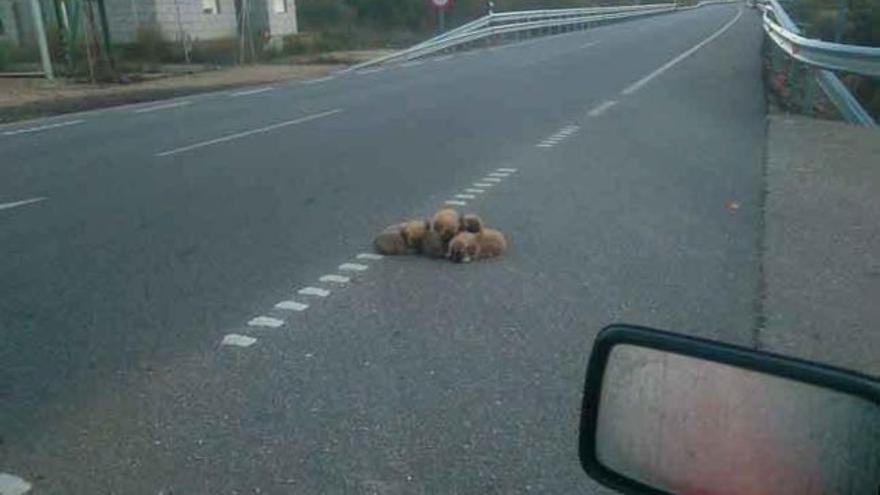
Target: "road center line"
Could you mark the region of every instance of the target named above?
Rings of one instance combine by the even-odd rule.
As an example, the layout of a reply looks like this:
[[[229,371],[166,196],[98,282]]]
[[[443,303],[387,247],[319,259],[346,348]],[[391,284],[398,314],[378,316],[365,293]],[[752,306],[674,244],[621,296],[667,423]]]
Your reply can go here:
[[[308,304],[302,303],[292,300],[285,300],[287,301],[282,301],[276,304],[274,308],[285,310],[297,311],[298,312],[305,311],[309,306]]]
[[[238,334],[228,334],[221,340],[221,345],[243,347],[248,347],[254,344],[258,340],[255,338]]]
[[[161,157],[172,155],[224,142],[242,138],[252,135],[269,131],[318,119],[339,113],[343,111],[341,108],[328,111],[304,117],[267,126],[214,139],[163,152],[157,153],[156,156]]]
[[[13,202],[0,204],[0,210],[10,209],[35,203],[41,202],[49,198],[45,197],[37,197],[39,198],[34,198]]]
[[[193,103],[190,101],[186,100],[183,101],[152,106],[138,109],[133,111],[134,114],[148,113],[161,110],[187,106]]]
[[[380,260],[384,258],[385,257],[379,254],[369,253],[361,253],[356,256],[357,259],[376,260]]]
[[[299,290],[297,294],[304,295],[308,295],[320,297],[327,297],[331,292],[328,290],[315,287],[306,287]]]
[[[589,111],[588,114],[589,117],[596,117],[602,115],[606,111],[618,103],[616,100],[608,100],[601,103]]]
[[[9,136],[42,131],[52,129],[64,127],[81,124],[85,122],[85,120],[72,120],[74,121],[69,121],[30,128],[20,129],[12,131],[5,131],[2,135]]]
[[[266,92],[274,90],[276,87],[267,87],[249,90],[236,92],[229,95],[232,97],[237,97],[257,94]]]
[[[474,186],[482,188],[490,187],[494,186],[494,184],[486,182],[477,182],[473,183]]]
[[[513,168],[498,168],[497,171],[502,172],[513,173],[517,172],[517,169]]]
[[[338,269],[345,271],[358,271],[358,272],[367,270],[369,267],[366,265],[355,263],[344,263],[339,265]]]
[[[475,195],[471,194],[456,194],[455,197],[459,199],[475,199],[476,197]]]
[[[481,193],[485,193],[485,189],[468,188],[464,190],[466,191],[464,192],[477,194]]]
[[[343,284],[350,282],[350,278],[348,277],[335,274],[329,274],[320,277],[318,281],[327,283],[328,282]]]
[[[280,319],[271,317],[263,316],[259,316],[252,319],[247,323],[249,326],[258,327],[277,328],[283,325],[284,321]]]
[[[682,53],[654,71],[648,75],[632,84],[620,92],[624,95],[629,95],[637,91],[648,83],[691,55],[704,46],[720,36],[738,21],[744,11],[740,8],[734,18],[717,31],[693,47]]]

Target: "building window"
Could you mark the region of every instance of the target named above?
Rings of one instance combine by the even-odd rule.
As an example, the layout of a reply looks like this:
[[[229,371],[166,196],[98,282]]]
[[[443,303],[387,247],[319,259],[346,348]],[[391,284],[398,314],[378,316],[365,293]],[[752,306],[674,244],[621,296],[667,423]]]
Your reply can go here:
[[[274,8],[274,12],[277,13],[285,13],[288,11],[287,0],[273,0]]]
[[[220,0],[201,0],[203,13],[208,14],[220,14]]]

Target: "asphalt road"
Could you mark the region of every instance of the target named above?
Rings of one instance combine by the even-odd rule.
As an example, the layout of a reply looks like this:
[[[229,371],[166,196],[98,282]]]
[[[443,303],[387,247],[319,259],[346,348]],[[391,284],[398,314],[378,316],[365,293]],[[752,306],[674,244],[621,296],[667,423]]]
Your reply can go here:
[[[754,342],[765,117],[759,55],[761,31],[758,13],[733,4],[708,7],[411,64],[246,92],[225,92],[0,127],[0,470],[31,481],[35,493],[214,494],[231,493],[603,493],[577,466],[576,438],[583,374],[593,337],[603,325],[622,320],[749,344]],[[463,265],[412,257],[359,259],[380,227],[404,218],[426,216],[448,199],[460,200],[510,237],[512,250],[499,260]],[[257,338],[249,348],[219,345],[231,332]],[[284,321],[278,329],[247,325],[259,315]],[[301,312],[273,308],[285,299],[310,304]],[[332,290],[326,298],[296,294],[308,285]],[[326,273],[348,275],[350,283],[318,282]],[[364,271],[339,270],[341,263],[362,263]]]

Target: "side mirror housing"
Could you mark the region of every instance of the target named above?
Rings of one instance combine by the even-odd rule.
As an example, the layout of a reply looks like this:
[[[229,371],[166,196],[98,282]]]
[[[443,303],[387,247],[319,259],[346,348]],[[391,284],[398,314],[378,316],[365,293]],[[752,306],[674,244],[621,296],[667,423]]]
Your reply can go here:
[[[595,341],[586,376],[580,431],[580,459],[585,472],[602,484],[626,494],[731,495],[761,495],[880,494],[880,382],[866,376],[836,368],[706,340],[641,327],[613,325],[604,329]]]

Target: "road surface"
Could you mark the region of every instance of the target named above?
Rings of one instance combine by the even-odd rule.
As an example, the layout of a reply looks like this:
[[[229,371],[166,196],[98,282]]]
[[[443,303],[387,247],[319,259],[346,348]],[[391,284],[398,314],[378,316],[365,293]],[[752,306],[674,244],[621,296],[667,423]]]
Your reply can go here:
[[[0,128],[0,470],[28,481],[36,493],[208,494],[255,493],[606,493],[582,474],[575,452],[583,373],[593,337],[607,323],[629,321],[752,345],[757,311],[765,112],[760,74],[761,21],[754,11],[729,3],[418,62],[318,79],[105,110]],[[508,234],[512,248],[502,259],[465,265],[414,257],[364,259],[373,235],[392,221],[426,216],[449,199]],[[231,333],[257,339],[248,348],[220,344]],[[297,293],[307,287],[329,290],[327,297]],[[348,277],[347,283],[320,280],[327,274]]]

